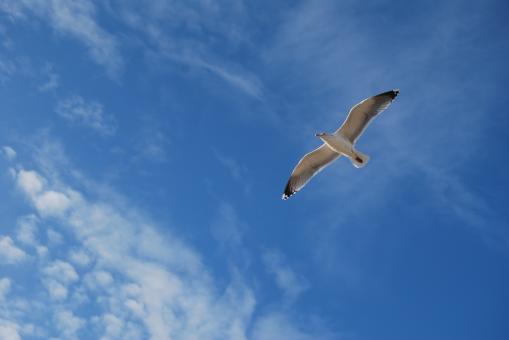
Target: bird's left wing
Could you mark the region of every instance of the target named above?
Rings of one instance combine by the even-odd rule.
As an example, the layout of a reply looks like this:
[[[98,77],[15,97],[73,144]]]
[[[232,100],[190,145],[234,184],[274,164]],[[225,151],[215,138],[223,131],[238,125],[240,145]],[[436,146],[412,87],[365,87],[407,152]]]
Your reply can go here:
[[[354,143],[362,133],[370,121],[378,114],[385,110],[389,106],[399,93],[399,89],[394,89],[368,98],[355,105],[350,111],[347,118],[343,124],[335,133],[347,138],[350,142]]]
[[[341,155],[330,149],[327,145],[323,144],[322,146],[307,154],[301,159],[293,171],[289,179],[281,199],[285,200],[304,187],[311,178]]]

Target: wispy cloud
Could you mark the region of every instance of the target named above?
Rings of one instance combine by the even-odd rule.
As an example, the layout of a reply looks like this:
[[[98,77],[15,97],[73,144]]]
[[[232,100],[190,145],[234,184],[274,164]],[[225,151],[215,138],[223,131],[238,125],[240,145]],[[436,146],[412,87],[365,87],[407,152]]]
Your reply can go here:
[[[53,69],[53,65],[48,63],[43,67],[42,72],[42,74],[47,78],[45,82],[38,86],[38,90],[42,92],[45,92],[52,91],[58,88],[60,84],[60,77]]]
[[[33,66],[31,61],[28,57],[24,56],[12,56],[5,54],[0,54],[0,85],[6,83],[12,79],[18,76],[30,77],[34,75]]]
[[[218,216],[212,224],[211,229],[213,235],[218,243],[222,246],[226,248],[238,250],[242,246],[244,235],[247,229],[247,225],[241,221],[232,205],[227,203],[222,203],[218,209]]]
[[[17,67],[16,63],[11,60],[2,58],[1,60],[0,58],[0,84],[4,83],[10,79],[16,72],[17,71]]]
[[[236,46],[248,44],[249,36],[248,30],[244,28],[247,12],[242,2],[211,5],[207,2],[200,1],[192,4],[185,1],[168,2],[164,1],[143,1],[139,4],[113,1],[105,8],[118,17],[122,22],[133,30],[134,37],[123,37],[128,40],[148,41],[143,46],[145,53],[155,52],[165,60],[193,67],[220,78],[234,88],[258,100],[263,100],[264,95],[263,84],[253,71],[249,71],[249,66],[235,63],[217,48],[206,43],[209,40],[218,40],[226,48],[230,49]],[[64,36],[69,36],[79,41],[87,47],[89,53],[95,62],[104,67],[112,78],[117,79],[123,69],[124,61],[119,50],[120,37],[102,28],[97,19],[97,8],[91,0],[53,0],[45,2],[34,0],[1,0],[0,9],[13,20],[28,21],[34,16],[47,23],[57,32]],[[39,86],[39,91],[48,91],[59,86],[59,76],[49,69],[47,82]],[[8,79],[13,70],[13,64],[0,63],[0,74]],[[140,34],[144,39],[139,39]]]
[[[1,151],[2,149],[2,154],[9,160],[13,160],[16,156],[17,153],[16,152],[12,147],[8,146],[2,146]]]
[[[220,66],[220,65],[211,63],[195,57],[194,59],[184,58],[185,59],[177,58],[187,64],[200,67],[211,72],[225,81],[234,87],[259,100],[263,100],[263,93],[261,81],[255,76],[245,71],[233,71],[225,66]]]
[[[3,301],[5,298],[10,289],[11,285],[11,282],[9,278],[5,278],[5,277],[0,279],[0,301]]]
[[[252,185],[248,177],[248,171],[246,167],[239,162],[233,158],[227,156],[217,150],[213,150],[216,157],[220,164],[222,164],[228,171],[231,177],[240,187],[244,193],[244,194],[249,195],[251,192]]]
[[[171,3],[163,1],[142,1],[141,3],[127,5],[121,1],[118,5],[118,10],[124,23],[143,36],[143,40],[147,41],[146,47],[148,51],[155,52],[165,62],[172,62],[193,67],[206,73],[210,73],[224,81],[234,88],[258,100],[263,100],[264,93],[262,81],[250,70],[249,65],[240,65],[233,62],[225,53],[243,44],[248,44],[249,34],[245,28],[247,12],[242,1],[211,4],[205,1],[191,3],[184,1],[175,1]],[[212,47],[206,41],[215,41]],[[221,49],[217,49],[217,44],[222,45]]]
[[[0,3],[0,9],[7,13],[12,19],[25,20],[30,20],[30,15],[34,15],[38,18],[46,22],[57,32],[65,36],[69,36],[78,40],[86,46],[92,58],[99,64],[105,67],[109,75],[113,77],[118,77],[123,65],[123,61],[118,49],[118,43],[114,36],[102,28],[98,23],[96,19],[96,7],[92,1],[84,0],[54,0],[48,1],[26,0],[2,0]]]
[[[8,34],[7,35],[7,31],[4,25],[2,24],[0,24],[0,36],[2,40],[2,46],[7,49],[10,49],[12,46],[12,41]],[[0,9],[1,11],[1,7]]]
[[[316,334],[311,334],[300,329],[289,320],[288,317],[280,313],[273,313],[261,318],[255,326],[253,332],[253,340],[273,340],[284,339],[307,340],[316,339]],[[325,339],[330,338],[321,334],[320,338]]]
[[[168,150],[170,143],[168,133],[151,123],[145,122],[143,127],[140,129],[140,133],[135,148],[135,153],[133,159],[134,161],[147,160],[158,162],[164,162],[168,160]]]
[[[115,132],[116,128],[113,116],[110,115],[104,112],[103,105],[94,101],[87,101],[80,96],[75,95],[58,102],[56,109],[57,114],[63,118],[71,122],[89,127],[102,134],[106,135],[110,135]]]
[[[308,285],[304,278],[295,273],[285,261],[283,254],[279,251],[275,249],[266,249],[264,252],[262,257],[266,267],[269,272],[274,275],[277,286],[282,290],[286,298],[291,302],[297,298],[300,294],[308,288]]]

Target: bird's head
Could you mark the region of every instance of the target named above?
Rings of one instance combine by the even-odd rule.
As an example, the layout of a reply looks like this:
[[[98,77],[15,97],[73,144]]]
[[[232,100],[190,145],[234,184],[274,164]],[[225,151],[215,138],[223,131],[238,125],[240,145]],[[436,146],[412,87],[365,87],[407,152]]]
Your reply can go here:
[[[315,136],[318,137],[323,137],[327,135],[327,133],[323,132],[319,132],[321,133],[316,133]]]

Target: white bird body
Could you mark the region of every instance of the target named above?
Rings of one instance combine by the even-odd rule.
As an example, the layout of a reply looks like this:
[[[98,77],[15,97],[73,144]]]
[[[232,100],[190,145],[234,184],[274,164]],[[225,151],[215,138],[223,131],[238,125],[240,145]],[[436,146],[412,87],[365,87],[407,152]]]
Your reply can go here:
[[[346,156],[351,160],[353,165],[358,168],[365,166],[369,160],[369,156],[362,153],[355,149],[355,143],[372,119],[387,108],[399,93],[399,89],[394,89],[375,96],[367,98],[354,106],[350,111],[345,121],[340,128],[336,130],[334,134],[320,133],[315,135],[324,142],[321,146],[303,157],[294,169],[286,186],[282,198],[285,200],[303,188],[309,181],[314,176],[342,155]]]
[[[366,164],[369,159],[369,156],[363,154],[355,149],[353,143],[341,135],[339,131],[331,135],[323,134],[317,136],[331,149],[335,152],[339,154],[343,155],[349,158],[352,162],[354,166],[358,168],[362,167]]]

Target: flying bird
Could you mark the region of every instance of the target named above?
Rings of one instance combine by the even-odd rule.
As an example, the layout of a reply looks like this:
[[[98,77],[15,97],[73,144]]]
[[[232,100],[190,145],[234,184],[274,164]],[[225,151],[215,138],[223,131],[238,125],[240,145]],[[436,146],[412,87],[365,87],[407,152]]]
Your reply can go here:
[[[303,188],[309,181],[314,176],[342,155],[347,156],[355,167],[360,168],[366,165],[369,160],[369,156],[362,153],[355,149],[355,143],[373,118],[383,111],[389,106],[399,93],[399,89],[395,89],[367,98],[352,107],[343,125],[332,134],[322,133],[317,133],[315,136],[320,138],[324,142],[321,146],[304,156],[299,162],[293,171],[288,181],[281,199],[285,200]]]

